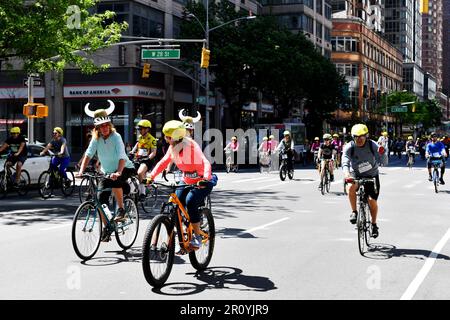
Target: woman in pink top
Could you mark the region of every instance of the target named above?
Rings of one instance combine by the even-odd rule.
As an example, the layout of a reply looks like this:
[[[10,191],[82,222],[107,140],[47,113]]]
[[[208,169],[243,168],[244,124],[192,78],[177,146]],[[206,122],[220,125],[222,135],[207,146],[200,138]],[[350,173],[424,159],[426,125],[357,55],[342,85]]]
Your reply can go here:
[[[231,142],[227,144],[225,148],[224,149],[226,153],[228,149],[229,150],[232,152],[232,156],[233,162],[234,170],[236,173],[238,169],[237,158],[237,153],[239,149],[239,143],[236,136],[234,136],[231,138]]]
[[[165,155],[156,165],[150,174],[150,180],[154,180],[172,161],[182,171],[183,175],[183,180],[186,185],[198,185],[200,188],[177,188],[176,193],[179,199],[186,208],[190,217],[195,234],[191,242],[192,248],[197,249],[201,246],[200,225],[201,216],[198,211],[198,207],[203,204],[206,197],[211,191],[217,180],[216,176],[212,175],[210,163],[203,153],[200,147],[195,141],[190,138],[186,137],[186,129],[181,121],[171,120],[166,123],[162,130],[166,140],[170,145]]]

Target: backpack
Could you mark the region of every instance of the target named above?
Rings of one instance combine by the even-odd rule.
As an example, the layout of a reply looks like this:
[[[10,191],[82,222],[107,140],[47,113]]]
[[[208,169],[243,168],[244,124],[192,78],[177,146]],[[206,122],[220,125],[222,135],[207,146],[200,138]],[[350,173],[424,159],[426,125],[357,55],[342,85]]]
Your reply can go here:
[[[355,146],[355,142],[353,141],[351,141],[350,151],[351,155],[352,158],[354,155]],[[372,140],[368,140],[370,143],[370,150],[373,156],[375,157],[375,151],[373,147]]]

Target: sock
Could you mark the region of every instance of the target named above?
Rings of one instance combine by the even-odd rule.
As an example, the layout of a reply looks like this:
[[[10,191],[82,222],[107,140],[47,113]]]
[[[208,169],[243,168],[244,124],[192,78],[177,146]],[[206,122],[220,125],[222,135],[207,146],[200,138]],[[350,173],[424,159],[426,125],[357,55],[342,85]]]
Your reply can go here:
[[[140,194],[144,194],[145,196],[145,185],[141,183],[140,185],[139,183],[139,192]]]

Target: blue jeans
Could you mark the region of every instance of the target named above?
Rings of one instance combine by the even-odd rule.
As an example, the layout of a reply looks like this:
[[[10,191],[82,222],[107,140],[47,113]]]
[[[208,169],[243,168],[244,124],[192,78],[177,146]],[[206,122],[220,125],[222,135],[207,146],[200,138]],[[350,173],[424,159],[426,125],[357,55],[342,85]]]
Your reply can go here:
[[[59,170],[61,177],[63,177],[65,180],[67,177],[66,172],[66,168],[69,166],[70,162],[70,157],[63,157],[65,158],[57,157],[53,157],[51,162],[51,166],[52,170],[54,170],[58,168],[59,165]]]
[[[191,221],[191,223],[196,223],[200,222],[201,218],[200,213],[199,215],[198,209],[203,203],[208,194],[210,194],[213,188],[213,184],[209,181],[206,187],[202,188],[181,188],[177,188],[176,192],[175,192],[180,201],[187,210]]]

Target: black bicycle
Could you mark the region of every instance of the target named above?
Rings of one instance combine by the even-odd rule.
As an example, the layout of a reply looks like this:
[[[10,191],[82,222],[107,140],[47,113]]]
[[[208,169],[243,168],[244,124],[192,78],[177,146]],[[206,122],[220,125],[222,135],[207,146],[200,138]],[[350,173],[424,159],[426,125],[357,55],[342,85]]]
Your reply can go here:
[[[85,175],[82,179],[79,186],[79,197],[80,203],[82,203],[86,201],[94,199],[94,196],[97,190],[98,181],[102,174],[97,172],[95,169],[91,168],[86,168],[85,172],[90,173],[89,175]]]
[[[28,191],[30,183],[30,176],[27,170],[22,168],[20,176],[19,182],[16,186],[16,171],[14,166],[7,166],[7,161],[9,154],[0,156],[4,160],[2,172],[0,170],[0,198],[4,198],[7,194],[9,190],[16,190],[19,195],[22,196],[26,195]]]
[[[42,198],[46,199],[53,195],[54,189],[60,188],[64,196],[71,196],[75,188],[75,179],[74,174],[71,169],[67,168],[66,171],[66,177],[63,177],[60,173],[58,168],[52,166],[52,159],[57,156],[52,152],[48,151],[51,156],[51,161],[50,161],[48,170],[45,171],[40,174],[38,181],[39,194],[40,194]]]
[[[348,178],[347,183],[358,183],[357,199],[358,209],[357,220],[356,224],[358,236],[358,245],[360,254],[364,256],[364,254],[370,246],[370,238],[372,237],[371,220],[370,208],[368,202],[368,195],[366,189],[368,184],[372,184],[377,193],[376,178],[360,178],[358,179]]]
[[[432,175],[432,180],[434,187],[435,193],[439,193],[440,177],[439,170],[443,163],[441,157],[433,157],[429,159],[431,163],[433,168]]]
[[[329,162],[332,160],[328,159],[323,159],[324,162],[325,160],[324,169],[325,171],[321,177],[320,186],[319,184],[319,189],[322,195],[323,195],[326,193],[324,192],[329,193],[331,184],[331,175],[329,167]]]
[[[294,172],[293,165],[291,162],[291,168],[293,169],[288,169],[289,167],[289,162],[290,160],[292,163],[292,159],[290,159],[288,154],[286,150],[283,149],[280,154],[281,158],[280,166],[279,170],[279,174],[281,181],[285,181],[287,175],[291,181],[292,180],[294,176]]]

